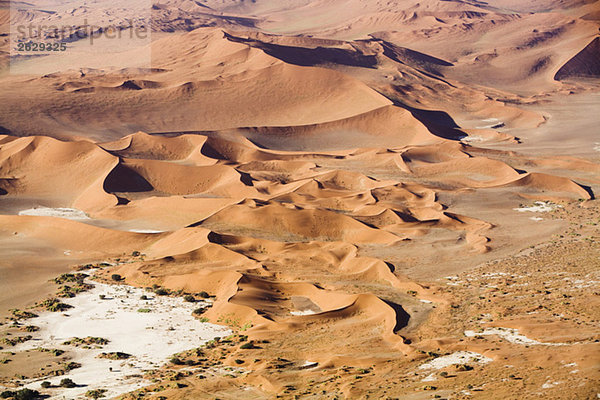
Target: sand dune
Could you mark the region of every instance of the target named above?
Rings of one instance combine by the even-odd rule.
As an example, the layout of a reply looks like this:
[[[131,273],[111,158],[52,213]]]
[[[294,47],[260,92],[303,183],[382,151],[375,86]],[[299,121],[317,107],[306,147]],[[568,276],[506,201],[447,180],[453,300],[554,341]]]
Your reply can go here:
[[[576,77],[596,77],[600,75],[600,61],[598,58],[598,52],[600,44],[600,38],[595,38],[582,50],[578,53],[559,69],[559,71],[555,74],[554,79],[561,80]]]

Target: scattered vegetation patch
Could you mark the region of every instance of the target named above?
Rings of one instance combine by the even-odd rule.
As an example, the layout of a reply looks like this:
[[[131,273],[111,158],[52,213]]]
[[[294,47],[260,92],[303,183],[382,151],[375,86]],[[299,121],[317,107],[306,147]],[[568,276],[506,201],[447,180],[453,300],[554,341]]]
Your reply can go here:
[[[40,398],[40,393],[35,390],[25,388],[15,391],[11,391],[7,390],[0,393],[0,398],[8,399],[9,398],[16,400],[32,400]]]
[[[50,299],[47,299],[42,302],[37,304],[40,307],[42,307],[51,312],[61,312],[71,308],[73,307],[69,304],[63,303],[59,300],[60,299],[54,298]]]
[[[93,399],[97,399],[105,397],[106,390],[104,389],[95,389],[93,390],[88,390],[85,394],[86,397]]]
[[[32,325],[28,325],[20,328],[21,331],[30,332],[34,332],[39,331],[39,327]]]
[[[86,283],[78,283],[72,286],[64,285],[60,287],[56,294],[58,297],[65,298],[73,298],[78,294],[89,290],[95,287],[94,285]]]
[[[65,273],[54,279],[54,283],[61,285],[68,282],[83,284],[84,280],[88,277],[88,275],[83,273]]]
[[[109,343],[109,340],[104,338],[98,337],[93,337],[89,336],[85,338],[81,338],[75,337],[63,343],[65,345],[70,345],[78,347],[89,347],[93,346],[98,347],[103,346]]]
[[[137,310],[137,312],[144,313],[150,313],[151,311],[151,309],[147,308],[141,308]]]
[[[2,338],[0,342],[1,343],[11,346],[15,346],[16,344],[23,343],[27,341],[32,339],[32,335],[26,335],[28,336],[23,336],[9,337],[11,338],[6,337]]]
[[[11,309],[10,311],[13,317],[13,321],[15,319],[29,319],[33,318],[38,317],[38,315],[31,312],[17,309]]]
[[[51,349],[41,348],[41,347],[36,349],[41,352],[47,352],[52,354],[57,357],[65,353],[65,351],[60,349]]]
[[[104,352],[97,356],[99,358],[103,358],[113,360],[123,360],[128,359],[133,356],[130,355],[130,354],[122,352],[112,352],[104,353]]]

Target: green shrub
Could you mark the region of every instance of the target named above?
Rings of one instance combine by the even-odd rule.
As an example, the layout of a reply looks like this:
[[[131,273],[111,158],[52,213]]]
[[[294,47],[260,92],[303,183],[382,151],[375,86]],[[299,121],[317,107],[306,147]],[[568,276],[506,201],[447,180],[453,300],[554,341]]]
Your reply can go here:
[[[72,306],[68,304],[62,303],[59,299],[55,298],[45,300],[37,305],[44,307],[47,311],[56,312],[61,312],[66,310],[72,308]]]
[[[205,291],[201,291],[199,294],[200,297],[206,299],[210,297],[210,295]]]
[[[169,291],[163,288],[160,288],[156,289],[155,293],[160,296],[164,296],[169,294]]]
[[[77,386],[75,382],[74,382],[69,378],[63,378],[60,383],[59,385],[60,387],[69,388],[73,388]]]
[[[178,357],[177,356],[173,356],[170,360],[171,363],[175,365],[182,365],[184,364],[182,360]]]
[[[38,391],[25,388],[14,392],[10,392],[12,396],[6,396],[8,397],[12,397],[16,400],[32,400],[40,398],[40,395]],[[1,394],[4,395],[5,391]]]
[[[254,343],[251,341],[245,343],[240,346],[241,349],[251,349],[255,348]]]
[[[28,335],[26,336],[21,336],[9,338],[6,337],[1,339],[0,342],[11,346],[15,346],[16,344],[23,343],[27,341],[32,339],[32,335]]]
[[[94,390],[88,390],[85,394],[86,397],[94,399],[97,399],[105,397],[106,390],[104,389],[96,389]]]
[[[186,302],[192,302],[192,303],[196,301],[195,297],[192,295],[187,295],[183,297]]]
[[[193,312],[194,315],[202,315],[206,310],[205,308],[202,307],[195,309]]]
[[[458,371],[469,371],[473,370],[473,367],[469,365],[465,364],[460,364],[455,366]]]
[[[65,273],[54,279],[54,282],[58,284],[62,284],[66,282],[83,283],[83,282],[88,276],[87,274],[81,273],[71,274],[73,273]]]
[[[112,274],[111,277],[112,280],[115,281],[121,281],[122,279],[121,275],[117,274]]]
[[[144,313],[150,313],[151,311],[151,309],[145,308],[141,308],[137,310],[137,312]]]
[[[28,332],[34,332],[39,331],[39,327],[31,325],[30,325],[23,327],[22,330]]]
[[[114,360],[123,360],[128,359],[132,356],[130,354],[122,352],[110,352],[106,353],[104,352],[97,356],[98,358],[102,358]]]
[[[41,383],[41,387],[46,389],[51,387],[52,386],[51,382],[47,381],[45,381]]]
[[[38,317],[38,315],[28,311],[25,311],[17,309],[11,309],[10,311],[15,319],[28,319]]]

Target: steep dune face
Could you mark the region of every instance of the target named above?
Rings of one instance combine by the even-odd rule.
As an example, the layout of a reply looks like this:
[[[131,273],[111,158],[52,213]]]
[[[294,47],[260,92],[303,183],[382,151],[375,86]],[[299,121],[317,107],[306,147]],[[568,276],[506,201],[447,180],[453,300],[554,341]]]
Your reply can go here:
[[[555,80],[561,80],[580,77],[589,78],[594,78],[600,76],[600,38],[596,37],[583,49],[572,58],[558,70],[554,77]]]

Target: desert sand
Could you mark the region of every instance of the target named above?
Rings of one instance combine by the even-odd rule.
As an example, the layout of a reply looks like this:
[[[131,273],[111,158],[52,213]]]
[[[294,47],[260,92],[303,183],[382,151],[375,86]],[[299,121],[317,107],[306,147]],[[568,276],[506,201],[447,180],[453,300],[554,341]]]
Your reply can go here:
[[[0,1],[0,179],[0,385],[4,391],[30,388],[57,398],[84,398],[96,395],[128,399],[288,399],[433,399],[590,399],[600,397],[600,202],[600,116],[599,2],[592,0],[397,1],[321,0],[159,0],[146,10],[143,0],[124,5],[45,1],[32,4]],[[152,39],[136,48],[116,46],[108,58],[109,39],[102,38],[83,59],[67,51],[49,56],[15,54],[11,23],[79,25],[88,18],[107,28],[131,29],[127,16],[149,11]],[[72,337],[104,337],[108,343],[63,344]],[[74,51],[85,51],[84,39],[68,42]],[[59,386],[66,377],[79,386]],[[151,54],[151,65],[144,64],[142,54]]]

